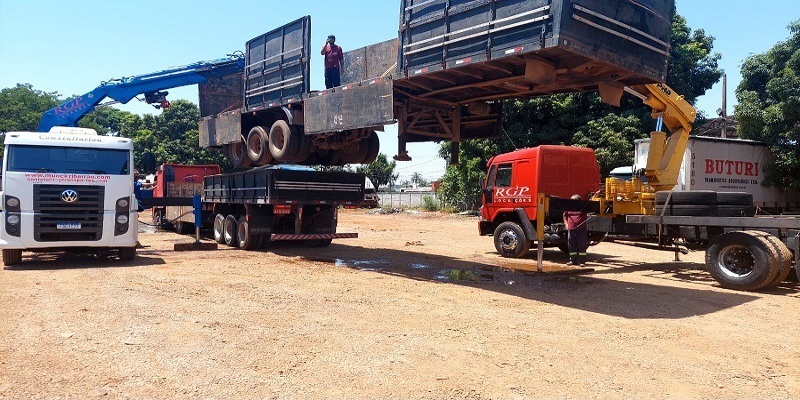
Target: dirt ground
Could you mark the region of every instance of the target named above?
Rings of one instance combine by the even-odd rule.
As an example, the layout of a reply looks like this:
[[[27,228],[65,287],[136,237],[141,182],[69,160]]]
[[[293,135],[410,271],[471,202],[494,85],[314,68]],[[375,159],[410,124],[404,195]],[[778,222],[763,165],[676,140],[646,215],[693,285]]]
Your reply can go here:
[[[222,247],[218,251],[174,252],[172,246],[192,239],[167,232],[142,233],[137,261],[129,263],[71,254],[50,255],[25,253],[23,266],[0,272],[0,399],[69,398],[108,398],[411,399],[643,398],[800,399],[800,287],[789,283],[766,292],[750,293],[721,289],[704,270],[703,252],[694,252],[673,263],[673,253],[607,242],[590,249],[593,272],[577,276],[559,272],[566,259],[558,250],[545,250],[547,274],[520,274],[496,268],[535,264],[535,256],[509,261],[496,256],[491,238],[477,236],[477,218],[432,213],[372,215],[361,209],[341,212],[339,232],[359,232],[359,239],[341,240],[324,249],[280,244],[255,253]]]

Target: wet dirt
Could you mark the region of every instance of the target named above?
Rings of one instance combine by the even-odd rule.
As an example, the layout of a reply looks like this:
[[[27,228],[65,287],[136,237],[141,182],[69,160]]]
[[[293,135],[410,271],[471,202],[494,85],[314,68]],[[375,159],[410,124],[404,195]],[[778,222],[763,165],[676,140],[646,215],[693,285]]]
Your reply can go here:
[[[510,260],[497,257],[490,237],[477,236],[477,218],[433,213],[368,214],[365,210],[341,211],[339,232],[359,232],[359,239],[336,241],[328,248],[309,248],[294,244],[276,244],[262,251],[249,252],[223,247],[216,251],[175,252],[174,244],[194,241],[191,237],[160,231],[140,233],[141,248],[134,263],[80,254],[25,254],[23,266],[0,272],[0,398],[265,398],[288,399],[322,398],[509,399],[550,398],[800,398],[800,336],[796,334],[800,303],[800,287],[789,283],[757,294],[721,289],[704,269],[703,252],[691,252],[674,263],[674,253],[607,242],[590,249],[589,270],[578,273],[565,267],[566,257],[556,249],[545,249],[545,273],[514,273],[514,267],[535,265],[535,251],[523,259]]]

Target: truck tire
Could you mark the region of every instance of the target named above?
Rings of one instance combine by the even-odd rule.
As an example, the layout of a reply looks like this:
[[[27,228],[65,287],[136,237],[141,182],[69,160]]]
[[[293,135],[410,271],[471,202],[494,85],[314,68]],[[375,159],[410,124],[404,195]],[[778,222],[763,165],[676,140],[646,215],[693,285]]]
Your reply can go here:
[[[251,166],[251,163],[247,153],[246,145],[243,140],[237,143],[228,144],[228,150],[229,158],[234,167],[239,168],[246,168]]]
[[[237,223],[237,232],[238,248],[245,250],[253,250],[258,248],[258,238],[250,233],[249,228],[249,224],[245,216],[241,216]]]
[[[755,209],[753,206],[737,205],[723,205],[721,204],[717,206],[718,211],[717,215],[721,217],[751,217],[755,215]]]
[[[296,130],[292,130],[288,123],[282,120],[277,120],[272,126],[269,135],[269,147],[271,155],[276,161],[283,162],[292,162],[299,149],[300,143],[299,132]]]
[[[380,141],[378,136],[376,132],[374,130],[366,140],[368,148],[367,155],[361,162],[363,164],[369,164],[373,162],[377,157],[379,153],[380,147]]]
[[[750,291],[763,288],[772,282],[780,268],[779,257],[771,245],[760,237],[761,232],[737,231],[721,235],[712,240],[706,251],[706,267],[717,282],[723,287],[731,289]]]
[[[666,206],[666,209],[663,213],[664,216],[717,216],[718,212],[718,208],[716,204],[694,205],[688,205],[678,204],[676,205],[656,205],[655,210],[655,215],[658,216],[662,215],[662,211]]]
[[[358,146],[353,156],[353,164],[363,164],[369,154],[370,146],[370,142],[369,138],[364,138],[358,142]]]
[[[717,204],[717,193],[713,191],[699,190],[694,191],[661,191],[656,193],[655,199],[656,205],[664,205],[671,192],[670,205],[712,205]]]
[[[153,224],[159,229],[167,229],[169,224],[166,220],[165,215],[165,211],[162,209],[153,209],[152,220]]]
[[[781,264],[781,268],[776,276],[773,280],[767,287],[775,286],[786,280],[792,272],[792,266],[794,257],[792,251],[777,237],[767,233],[766,232],[762,238],[768,241],[773,247],[777,253]]]
[[[194,224],[191,224],[185,221],[180,221],[180,220],[175,222],[175,228],[177,233],[180,234],[189,234],[193,232],[194,228]]]
[[[238,245],[237,230],[238,232],[238,222],[235,216],[229,215],[224,219],[223,230],[223,236],[225,244],[231,247],[237,247]]]
[[[135,259],[136,255],[136,248],[135,246],[133,247],[120,247],[118,250],[118,255],[120,260],[123,261],[131,261]]]
[[[225,216],[219,213],[215,215],[213,231],[214,240],[219,244],[225,243],[224,234],[224,226]]]
[[[298,127],[292,126],[291,129],[296,130],[295,134],[297,135],[299,144],[297,152],[293,159],[295,163],[301,163],[308,159],[313,149],[313,145],[310,137],[306,136]]]
[[[494,233],[494,243],[497,251],[502,257],[517,258],[522,257],[527,254],[530,247],[530,241],[526,237],[523,230],[517,223],[508,221],[500,224],[496,229]]]
[[[752,207],[754,203],[753,202],[753,196],[751,193],[741,192],[717,192],[717,205],[742,206],[747,206]]]
[[[2,254],[3,262],[5,266],[11,266],[16,265],[22,262],[22,249],[3,249]]]
[[[247,141],[247,156],[253,165],[258,166],[269,164],[273,161],[269,148],[269,141],[268,134],[265,128],[261,126],[253,127],[248,134]]]

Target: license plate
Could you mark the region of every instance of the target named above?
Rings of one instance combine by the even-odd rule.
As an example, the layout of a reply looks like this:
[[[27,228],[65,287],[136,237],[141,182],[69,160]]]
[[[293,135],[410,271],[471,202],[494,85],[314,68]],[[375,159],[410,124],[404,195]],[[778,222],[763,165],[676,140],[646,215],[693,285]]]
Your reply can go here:
[[[80,230],[81,228],[81,223],[57,223],[57,230]]]

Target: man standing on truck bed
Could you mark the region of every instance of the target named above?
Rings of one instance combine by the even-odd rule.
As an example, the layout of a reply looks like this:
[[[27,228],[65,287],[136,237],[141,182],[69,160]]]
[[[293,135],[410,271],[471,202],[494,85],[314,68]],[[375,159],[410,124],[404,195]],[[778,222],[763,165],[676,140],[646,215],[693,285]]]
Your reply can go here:
[[[325,56],[325,84],[327,89],[340,86],[340,77],[341,65],[343,58],[343,51],[341,47],[335,44],[335,35],[329,35],[326,40],[326,43],[322,49],[321,55]]]
[[[565,211],[563,214],[563,219],[568,231],[568,245],[570,260],[566,265],[576,265],[585,266],[585,261],[588,244],[588,233],[587,226],[588,216],[586,212],[582,211]],[[582,200],[581,195],[576,194],[571,197],[572,200]]]

